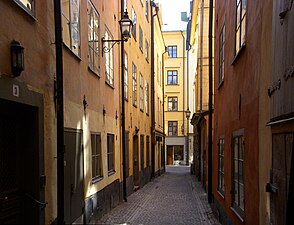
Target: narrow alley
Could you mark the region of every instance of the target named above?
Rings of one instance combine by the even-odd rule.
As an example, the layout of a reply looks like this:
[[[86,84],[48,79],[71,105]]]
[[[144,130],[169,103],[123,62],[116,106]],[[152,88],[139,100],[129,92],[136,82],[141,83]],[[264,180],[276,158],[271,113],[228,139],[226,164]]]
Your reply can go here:
[[[135,225],[166,225],[170,224],[177,225],[210,225],[219,224],[215,218],[207,202],[207,196],[202,187],[201,183],[197,182],[195,176],[190,175],[190,167],[184,166],[166,166],[166,173],[150,182],[129,197],[127,203],[122,203],[112,210],[101,219],[95,222],[98,225],[112,225],[116,224]]]

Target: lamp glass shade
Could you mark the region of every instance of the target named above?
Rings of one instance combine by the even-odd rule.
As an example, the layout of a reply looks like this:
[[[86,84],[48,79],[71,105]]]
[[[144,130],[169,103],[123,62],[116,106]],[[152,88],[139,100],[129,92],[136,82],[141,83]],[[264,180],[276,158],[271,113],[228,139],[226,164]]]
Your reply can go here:
[[[128,16],[128,12],[126,11],[125,10],[123,18],[119,21],[121,30],[121,34],[123,38],[123,39],[127,39],[130,38],[130,34],[132,27],[133,23],[132,22],[129,18]]]
[[[20,74],[24,69],[24,50],[23,46],[21,46],[19,42],[15,41],[14,40],[11,44],[10,48],[11,52],[11,60],[12,72],[14,76],[19,76]]]

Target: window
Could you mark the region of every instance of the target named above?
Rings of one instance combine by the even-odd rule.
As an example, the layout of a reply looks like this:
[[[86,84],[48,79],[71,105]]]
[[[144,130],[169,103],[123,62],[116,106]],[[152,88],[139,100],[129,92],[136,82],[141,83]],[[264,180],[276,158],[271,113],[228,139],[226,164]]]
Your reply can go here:
[[[177,58],[177,46],[168,46],[168,57],[173,58]]]
[[[132,67],[132,72],[133,88],[133,96],[132,94],[133,100],[133,105],[136,106],[137,106],[137,69],[135,64],[133,62]]]
[[[147,39],[145,41],[145,57],[148,62],[149,60],[149,45]]]
[[[223,196],[224,194],[224,139],[223,137],[219,139],[218,148],[218,190]]]
[[[140,110],[143,111],[144,109],[144,81],[143,76],[140,72]]]
[[[14,2],[15,2],[26,11],[33,16],[34,16],[35,12],[34,11],[34,0],[14,0]]]
[[[78,56],[80,56],[80,9],[79,0],[62,0],[62,22],[63,40],[64,42],[71,50],[73,52]]]
[[[168,121],[168,136],[177,136],[178,132],[178,122],[176,121]]]
[[[141,26],[139,26],[139,47],[142,52],[143,50],[143,32]]]
[[[168,97],[168,111],[178,111],[178,97]]]
[[[124,58],[124,86],[125,98],[127,101],[128,97],[128,56],[126,52],[125,51]]]
[[[88,1],[88,6],[87,10],[88,16],[88,65],[91,70],[97,73],[99,73],[100,69],[100,54],[99,56],[100,48],[99,44],[100,40],[99,33],[100,24],[100,20],[99,15],[92,4],[91,1]]]
[[[219,61],[219,84],[223,82],[224,80],[224,67],[225,61],[224,63],[225,53],[224,49],[225,41],[225,24],[224,24],[221,30],[220,37],[220,42],[219,44],[220,48],[219,52],[220,50]]]
[[[105,70],[106,76],[106,81],[109,85],[113,86],[114,82],[114,78],[113,63],[113,49],[111,47],[111,42],[106,42],[104,43],[106,48],[110,49],[110,51],[106,53],[105,54],[105,64],[106,72]],[[113,39],[112,36],[106,28],[105,34],[104,36],[105,40],[111,40]]]
[[[178,71],[174,70],[168,70],[167,73],[168,73],[168,77],[167,84],[170,85],[174,85],[178,84]]]
[[[132,33],[135,39],[136,39],[136,21],[137,23],[136,18],[136,13],[133,7],[132,8],[132,23],[133,21]]]
[[[115,162],[114,145],[114,134],[107,134],[107,152],[108,168],[108,173],[111,173],[115,171]]]
[[[146,5],[146,9],[145,14],[148,21],[149,18],[149,7],[148,0],[146,0],[146,4],[144,5]]]
[[[95,181],[103,176],[102,171],[102,167],[101,148],[101,135],[99,134],[92,133],[91,136],[92,157],[92,181]]]
[[[233,157],[232,155],[233,163],[232,161],[233,169],[233,190],[232,207],[237,214],[243,218],[244,212],[244,143],[243,130],[242,130],[235,132],[233,138],[233,153],[232,151]]]
[[[239,54],[238,53],[245,44],[246,26],[246,10],[247,12],[246,5],[246,1],[248,0],[236,0],[236,18],[235,37],[235,55]]]
[[[145,101],[146,107],[146,113],[149,114],[149,84],[147,80],[146,83],[146,87],[145,85],[146,89],[146,97]]]

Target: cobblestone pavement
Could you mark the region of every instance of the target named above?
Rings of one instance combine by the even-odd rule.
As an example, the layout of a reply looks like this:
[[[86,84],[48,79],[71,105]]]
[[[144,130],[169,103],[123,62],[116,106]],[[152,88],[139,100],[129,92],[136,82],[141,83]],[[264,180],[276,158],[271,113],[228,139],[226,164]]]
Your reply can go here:
[[[128,197],[128,201],[121,204],[115,208],[101,219],[96,222],[97,225],[116,225],[120,224],[129,225],[217,225],[219,224],[215,218],[207,201],[207,195],[204,191],[200,183],[196,181],[195,176],[190,175],[190,167],[184,166],[166,166],[166,173],[148,183],[142,188]]]

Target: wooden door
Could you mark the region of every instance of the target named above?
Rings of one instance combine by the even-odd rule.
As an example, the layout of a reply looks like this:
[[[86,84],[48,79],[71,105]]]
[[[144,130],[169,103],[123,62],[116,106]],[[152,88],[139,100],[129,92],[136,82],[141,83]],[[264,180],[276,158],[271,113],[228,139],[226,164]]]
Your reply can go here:
[[[267,191],[271,192],[270,205],[271,216],[270,217],[272,225],[282,225],[286,224],[287,199],[289,190],[289,184],[291,165],[291,156],[293,145],[293,133],[285,133],[281,134],[273,134],[273,151],[272,170],[271,183],[267,185]]]

